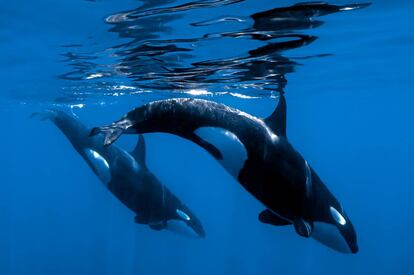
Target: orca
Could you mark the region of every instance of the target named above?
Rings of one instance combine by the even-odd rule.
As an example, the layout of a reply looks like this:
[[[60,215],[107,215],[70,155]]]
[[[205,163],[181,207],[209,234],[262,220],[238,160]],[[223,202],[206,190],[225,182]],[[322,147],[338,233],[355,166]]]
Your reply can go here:
[[[32,116],[39,116],[43,119],[50,119],[64,134],[73,146],[103,183],[115,197],[136,214],[134,221],[138,224],[144,224],[157,231],[166,228],[169,220],[176,220],[184,222],[189,227],[200,237],[205,237],[205,232],[201,223],[189,208],[184,204],[164,185],[163,185],[148,168],[145,160],[146,154],[146,150],[145,141],[142,135],[138,136],[138,141],[134,150],[129,153],[122,149],[116,146],[106,147],[102,146],[102,137],[89,137],[90,130],[76,118],[61,111],[52,110],[42,113],[36,113]]]
[[[267,208],[258,217],[261,222],[277,226],[292,225],[299,236],[311,237],[331,248],[344,253],[358,253],[357,237],[354,227],[341,205],[304,158],[298,153],[288,141],[286,133],[286,101],[282,92],[276,109],[268,118],[261,119],[223,104],[200,99],[184,98],[170,99],[152,102],[134,109],[115,122],[106,126],[93,128],[90,134],[93,136],[99,133],[104,133],[104,145],[109,146],[124,133],[131,134],[139,134],[153,132],[165,132],[185,138],[201,146],[220,162],[224,168],[236,178],[242,186]]]

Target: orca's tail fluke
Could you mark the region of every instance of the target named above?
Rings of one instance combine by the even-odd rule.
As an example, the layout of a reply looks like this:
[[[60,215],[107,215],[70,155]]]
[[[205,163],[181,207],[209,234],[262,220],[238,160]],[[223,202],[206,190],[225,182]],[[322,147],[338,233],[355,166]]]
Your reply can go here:
[[[177,219],[181,220],[187,224],[199,237],[204,238],[206,235],[205,231],[199,219],[193,214],[189,208],[184,205],[181,205],[181,207],[176,209]]]
[[[120,126],[116,123],[114,123],[109,125],[100,127],[94,127],[90,132],[89,136],[93,136],[97,135],[101,133],[104,135],[104,146],[108,146],[115,142],[120,136],[124,133],[125,129],[124,127]]]
[[[53,109],[49,109],[44,111],[32,113],[29,118],[36,118],[43,121],[45,120],[49,120],[63,132],[65,136],[70,139],[76,136],[84,138],[88,136],[89,130],[86,126],[82,124],[78,118],[63,111]]]

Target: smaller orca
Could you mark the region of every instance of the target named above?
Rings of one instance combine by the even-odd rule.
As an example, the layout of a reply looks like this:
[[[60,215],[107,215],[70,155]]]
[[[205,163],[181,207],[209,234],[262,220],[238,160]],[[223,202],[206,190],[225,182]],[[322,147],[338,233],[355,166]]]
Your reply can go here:
[[[136,214],[135,222],[139,224],[145,224],[157,231],[166,228],[169,220],[176,220],[184,222],[189,227],[200,237],[205,237],[205,232],[201,223],[189,208],[184,204],[164,185],[151,172],[146,165],[145,158],[146,151],[145,146],[145,140],[141,134],[135,148],[130,154],[117,146],[105,147],[101,145],[103,141],[101,137],[89,137],[90,130],[77,119],[61,111],[50,110],[43,113],[36,113],[31,116],[39,116],[43,119],[50,119],[63,133],[101,181],[121,202]]]

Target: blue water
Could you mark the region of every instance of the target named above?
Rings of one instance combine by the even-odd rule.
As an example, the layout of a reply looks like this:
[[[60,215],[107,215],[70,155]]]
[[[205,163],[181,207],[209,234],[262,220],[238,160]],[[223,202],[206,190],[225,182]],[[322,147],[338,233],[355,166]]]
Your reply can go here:
[[[301,274],[413,274],[414,219],[412,199],[414,188],[412,168],[414,151],[412,63],[414,46],[413,1],[375,1],[368,7],[321,16],[295,15],[293,23],[266,21],[261,25],[251,15],[276,8],[292,6],[294,1],[213,0],[192,2],[168,0],[156,1],[99,1],[1,0],[0,5],[0,75],[1,175],[0,208],[0,274]],[[195,212],[202,222],[207,234],[205,239],[193,238],[170,231],[157,232],[133,222],[134,215],[106,190],[62,134],[50,123],[28,118],[32,112],[53,108],[71,112],[89,126],[107,124],[132,108],[156,99],[175,97],[197,97],[221,102],[263,118],[273,111],[280,90],[285,90],[288,107],[288,135],[292,144],[305,157],[344,206],[357,231],[360,250],[356,255],[340,254],[312,240],[299,237],[291,227],[274,227],[262,224],[256,218],[264,207],[248,193],[206,152],[192,143],[172,135],[146,134],[148,162],[151,171]],[[128,135],[117,143],[127,149],[133,148],[136,138]],[[347,5],[347,1],[331,1],[330,4]]]

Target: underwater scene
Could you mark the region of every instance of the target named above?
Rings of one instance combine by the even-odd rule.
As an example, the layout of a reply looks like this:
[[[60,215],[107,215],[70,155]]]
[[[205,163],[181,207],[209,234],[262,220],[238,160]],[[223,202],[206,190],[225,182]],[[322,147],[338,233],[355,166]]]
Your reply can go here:
[[[414,126],[412,63],[414,59],[414,1],[400,0],[303,2],[286,0],[69,0],[10,1],[0,0],[0,79],[2,86],[0,97],[1,150],[0,159],[0,275],[102,274],[107,275],[154,274],[205,275],[238,274],[414,274],[414,210],[413,201]]]

